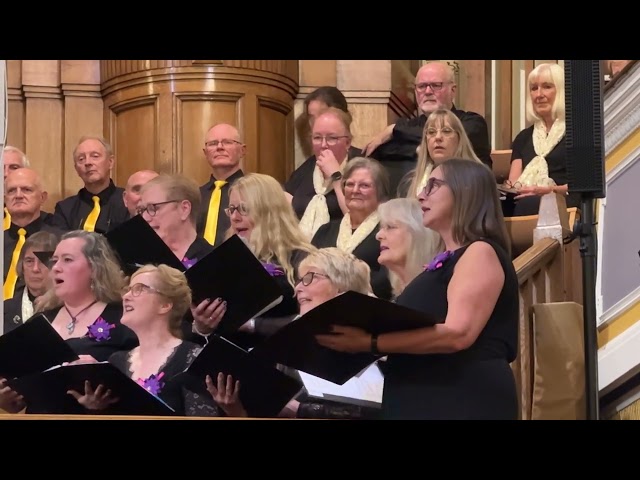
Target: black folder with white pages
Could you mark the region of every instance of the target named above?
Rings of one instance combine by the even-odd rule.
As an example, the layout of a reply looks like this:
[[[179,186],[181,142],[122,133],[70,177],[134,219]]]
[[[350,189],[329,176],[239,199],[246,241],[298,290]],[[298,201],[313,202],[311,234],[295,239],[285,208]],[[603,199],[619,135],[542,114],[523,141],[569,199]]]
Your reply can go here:
[[[390,332],[415,329],[432,326],[443,321],[429,316],[424,313],[384,300],[349,290],[321,304],[279,330],[254,348],[250,353],[265,362],[278,363],[341,385],[369,366],[381,356],[366,352],[358,353],[339,352],[320,345],[314,337],[319,334],[329,334],[332,325],[359,327],[370,333],[384,334]]]
[[[249,320],[261,315],[282,301],[282,292],[277,283],[238,235],[233,235],[202,258],[189,268],[185,267],[153,229],[141,216],[137,215],[108,233],[106,237],[120,258],[121,264],[126,273],[130,275],[141,266],[145,264],[165,264],[184,272],[192,291],[193,303],[198,304],[206,299],[223,298],[227,303],[227,310],[217,329],[219,333],[232,333]]]

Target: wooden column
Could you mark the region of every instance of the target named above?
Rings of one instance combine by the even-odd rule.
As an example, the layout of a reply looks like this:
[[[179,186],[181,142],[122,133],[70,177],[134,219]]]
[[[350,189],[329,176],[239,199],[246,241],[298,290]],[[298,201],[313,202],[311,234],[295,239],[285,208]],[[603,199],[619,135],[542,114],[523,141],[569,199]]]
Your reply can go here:
[[[73,151],[80,137],[84,135],[93,135],[102,136],[104,131],[103,120],[103,103],[100,88],[100,60],[61,60],[61,86],[64,97],[64,147],[62,163],[64,174],[64,192],[66,196],[75,194],[82,186],[82,182],[73,167]]]
[[[510,149],[513,138],[512,135],[512,91],[513,85],[512,64],[512,60],[495,60],[495,76],[491,79],[495,96],[491,98],[492,104],[492,112],[495,105],[495,119],[491,115],[487,115],[487,120],[490,126],[490,134],[492,137],[492,146],[494,150],[499,150]]]
[[[26,100],[25,119],[25,152],[31,161],[31,166],[42,174],[46,189],[51,195],[42,208],[52,212],[56,201],[63,197],[63,171],[61,159],[63,155],[63,106],[60,75],[61,65],[59,60],[34,61],[25,59],[22,63],[22,79],[24,95]]]
[[[114,179],[121,185],[136,170],[150,168],[160,171],[181,172],[202,184],[209,178],[210,168],[204,158],[203,149],[205,132],[215,123],[226,122],[237,126],[247,146],[247,153],[243,167],[246,172],[258,172],[271,175],[283,182],[294,168],[292,108],[298,90],[298,61],[292,60],[104,60],[100,62],[104,109],[104,123],[105,135],[112,143],[116,156]]]
[[[6,144],[14,146],[24,151],[26,147],[25,142],[25,99],[22,86],[22,60],[6,60],[7,70],[7,94],[8,98],[7,113],[8,117],[7,126],[7,135]]]
[[[372,137],[401,116],[410,116],[413,109],[413,99],[410,93],[413,87],[413,81],[416,71],[411,68],[410,61],[386,60],[337,60],[337,87],[345,94],[353,117],[352,131],[353,137],[353,145],[357,147],[363,147]]]

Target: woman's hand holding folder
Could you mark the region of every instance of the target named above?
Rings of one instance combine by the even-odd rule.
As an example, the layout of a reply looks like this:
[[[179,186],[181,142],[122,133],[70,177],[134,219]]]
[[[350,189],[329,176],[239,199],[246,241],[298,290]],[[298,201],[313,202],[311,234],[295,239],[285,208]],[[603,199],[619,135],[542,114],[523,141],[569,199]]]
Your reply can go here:
[[[216,300],[204,299],[200,304],[191,306],[191,310],[194,320],[194,326],[196,333],[204,336],[210,334],[215,330],[222,319],[226,311],[226,301],[224,301],[220,298],[214,299]]]
[[[217,376],[217,382],[215,385],[210,375],[206,375],[206,383],[207,389],[214,400],[224,411],[230,417],[249,417],[239,398],[240,384],[239,380],[234,382],[232,375],[227,375],[225,381],[225,376],[221,371]]]
[[[6,385],[6,379],[0,377],[0,408],[10,413],[18,413],[26,407],[23,397]]]
[[[113,396],[111,390],[106,388],[102,385],[99,385],[94,391],[89,381],[85,381],[84,388],[84,395],[74,390],[69,390],[67,393],[75,398],[79,404],[90,410],[104,410],[113,404],[119,401],[119,398]]]
[[[315,336],[319,344],[337,351],[352,353],[365,352],[369,352],[371,348],[371,334],[359,328],[346,326],[333,325],[330,334],[323,334]]]

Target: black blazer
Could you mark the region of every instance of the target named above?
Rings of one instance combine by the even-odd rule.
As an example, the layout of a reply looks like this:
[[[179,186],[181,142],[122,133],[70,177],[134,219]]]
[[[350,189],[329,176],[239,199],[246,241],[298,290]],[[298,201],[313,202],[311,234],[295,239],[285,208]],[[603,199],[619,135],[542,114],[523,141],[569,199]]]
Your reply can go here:
[[[18,327],[26,320],[22,318],[22,297],[25,287],[20,288],[16,288],[15,292],[13,297],[4,301],[4,328],[3,333],[6,333]]]

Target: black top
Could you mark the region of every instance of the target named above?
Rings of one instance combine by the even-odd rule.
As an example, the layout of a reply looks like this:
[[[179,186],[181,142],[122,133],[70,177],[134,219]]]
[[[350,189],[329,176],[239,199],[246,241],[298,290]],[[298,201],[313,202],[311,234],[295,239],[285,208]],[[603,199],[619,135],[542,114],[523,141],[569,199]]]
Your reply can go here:
[[[243,170],[239,170],[226,179],[226,184],[221,187],[221,198],[217,221],[216,236],[214,246],[218,245],[224,241],[226,232],[230,226],[230,220],[224,210],[229,206],[229,189],[235,180],[244,176]],[[212,174],[209,181],[200,187],[200,192],[202,201],[201,208],[197,223],[197,231],[199,236],[203,236],[204,234],[211,196],[215,186],[215,178]]]
[[[385,371],[385,383],[383,399],[383,418],[462,419],[501,418],[516,419],[518,402],[513,374],[509,363],[515,360],[518,350],[519,303],[517,275],[507,252],[491,240],[481,240],[490,244],[496,252],[505,275],[504,284],[492,314],[474,344],[466,350],[443,354],[389,354]],[[457,263],[467,250],[468,245],[457,249],[451,257],[443,262],[441,267],[431,271],[426,270],[415,278],[397,298],[397,303],[429,314],[444,322],[448,311],[447,290]]]
[[[5,334],[23,324],[28,319],[23,317],[22,306],[22,297],[24,292],[25,286],[15,289],[13,297],[4,301],[4,329],[3,331]],[[28,291],[28,298],[33,303],[35,297]]]
[[[316,195],[313,183],[313,174],[316,163],[316,156],[312,155],[292,173],[290,177],[284,185],[285,190],[293,196],[292,205],[298,218],[302,218],[307,207],[312,198]],[[340,208],[334,189],[325,195],[330,217],[331,220],[340,219],[344,216]],[[348,160],[362,155],[362,151],[352,146],[348,151]],[[338,185],[339,184],[334,184],[334,188]]]
[[[90,355],[98,361],[106,361],[114,353],[118,351],[130,351],[138,345],[138,339],[133,331],[121,323],[123,308],[122,303],[112,303],[107,305],[100,316],[87,328],[87,332],[81,337],[67,339],[66,341],[78,355]],[[62,307],[58,307],[43,312],[52,322]]]
[[[175,410],[175,414],[181,416],[196,416],[211,417],[224,415],[208,392],[204,393],[197,393],[187,388],[182,376],[174,377],[182,373],[193,361],[202,348],[198,345],[184,340],[176,347],[156,373],[145,379],[133,378],[130,363],[131,352],[125,351],[119,351],[110,356],[109,361],[126,375],[139,383],[152,393],[156,395]]]
[[[392,290],[387,269],[378,263],[378,259],[380,252],[380,243],[375,237],[379,229],[379,223],[374,229],[352,252],[354,256],[362,260],[369,265],[371,272],[371,284],[374,294],[379,298],[386,300],[390,300],[392,296]],[[318,248],[336,247],[340,226],[341,220],[335,220],[321,226],[312,239],[312,244]]]
[[[93,195],[84,187],[75,195],[66,198],[56,203],[52,224],[65,231],[82,230],[87,217],[94,208]],[[124,188],[116,187],[112,179],[109,186],[97,194],[100,199],[100,214],[95,226],[95,232],[105,233],[129,219],[130,215],[124,204],[123,198]]]

